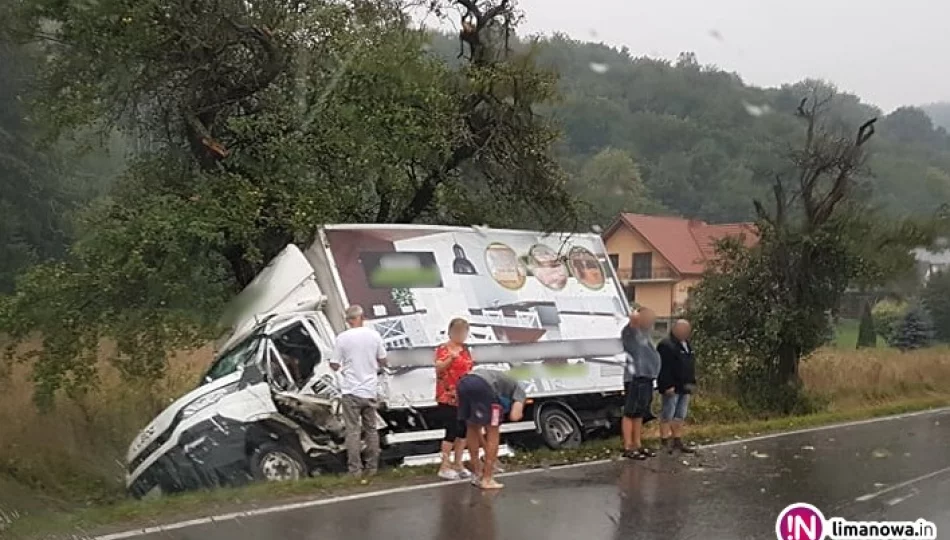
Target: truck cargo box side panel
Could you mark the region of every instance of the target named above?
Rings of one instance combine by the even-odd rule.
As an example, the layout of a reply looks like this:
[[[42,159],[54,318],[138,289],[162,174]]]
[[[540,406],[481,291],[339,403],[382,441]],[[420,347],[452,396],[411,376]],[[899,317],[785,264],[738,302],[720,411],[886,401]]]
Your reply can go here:
[[[427,401],[424,389],[434,386],[434,371],[420,367],[432,365],[433,348],[445,341],[448,322],[459,316],[471,324],[469,341],[478,364],[504,364],[516,369],[520,363],[542,362],[553,386],[562,386],[567,378],[590,391],[620,386],[622,357],[619,335],[630,311],[599,236],[591,234],[545,234],[540,232],[414,225],[336,225],[323,228],[327,260],[336,268],[341,295],[348,303],[361,305],[367,315],[367,324],[372,324],[383,337],[390,354],[390,363],[401,375],[393,377],[390,396],[393,406],[404,393],[408,402]],[[563,364],[574,366],[569,370],[552,370]]]

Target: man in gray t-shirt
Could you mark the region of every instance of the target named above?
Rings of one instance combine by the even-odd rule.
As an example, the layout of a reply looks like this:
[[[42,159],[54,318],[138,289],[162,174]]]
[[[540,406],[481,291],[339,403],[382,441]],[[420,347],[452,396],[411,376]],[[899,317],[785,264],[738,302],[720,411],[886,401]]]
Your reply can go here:
[[[653,383],[660,371],[660,357],[651,339],[651,335],[655,322],[655,314],[649,308],[641,308],[631,315],[630,322],[620,333],[627,360],[624,378],[625,401],[622,428],[624,444],[624,456],[633,459],[642,460],[656,455],[654,451],[642,445],[641,435],[644,418],[650,418],[653,394]]]
[[[517,381],[501,371],[485,369],[473,371],[461,378],[457,385],[458,410],[459,420],[465,422],[467,427],[466,438],[474,474],[472,482],[483,489],[499,489],[504,486],[492,478],[500,444],[500,425],[506,413],[513,422],[519,422],[523,416],[523,407],[526,400],[525,391]],[[482,442],[481,431],[484,427],[485,460],[483,464],[473,458],[478,455]]]

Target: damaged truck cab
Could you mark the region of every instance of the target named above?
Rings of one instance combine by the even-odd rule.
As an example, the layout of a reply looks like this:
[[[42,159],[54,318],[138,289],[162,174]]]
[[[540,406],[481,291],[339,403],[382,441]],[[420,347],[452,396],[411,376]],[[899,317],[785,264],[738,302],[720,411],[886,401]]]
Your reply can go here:
[[[319,313],[273,315],[254,327],[220,354],[203,377],[198,387],[173,403],[137,436],[128,452],[129,491],[136,496],[142,496],[157,487],[164,493],[240,483],[248,479],[269,480],[293,480],[322,468],[333,469],[336,454],[342,449],[344,432],[339,413],[339,391],[328,361],[332,347],[315,327],[319,323]]]

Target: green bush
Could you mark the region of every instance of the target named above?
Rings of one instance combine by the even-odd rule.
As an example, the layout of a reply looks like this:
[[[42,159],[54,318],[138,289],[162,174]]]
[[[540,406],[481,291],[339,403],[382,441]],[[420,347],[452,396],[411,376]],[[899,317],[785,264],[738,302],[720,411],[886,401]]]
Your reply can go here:
[[[893,345],[902,351],[914,350],[928,347],[932,344],[933,338],[933,325],[929,315],[924,307],[920,305],[914,305],[909,309],[901,322],[898,326],[896,331]]]
[[[742,409],[735,398],[714,393],[701,392],[692,396],[690,403],[689,420],[701,424],[717,424],[731,422],[740,422],[749,420],[751,416],[749,412]]]
[[[908,306],[906,302],[890,299],[886,299],[878,302],[872,309],[872,316],[875,329],[878,334],[889,344],[893,345],[899,323],[902,321],[908,310]]]

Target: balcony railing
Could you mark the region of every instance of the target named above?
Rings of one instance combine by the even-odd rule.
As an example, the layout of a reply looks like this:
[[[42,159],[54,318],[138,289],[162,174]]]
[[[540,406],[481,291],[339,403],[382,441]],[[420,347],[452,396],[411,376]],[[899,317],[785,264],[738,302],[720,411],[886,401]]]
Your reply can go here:
[[[617,270],[618,276],[622,281],[657,281],[676,280],[678,277],[675,271],[668,268],[621,268]]]

